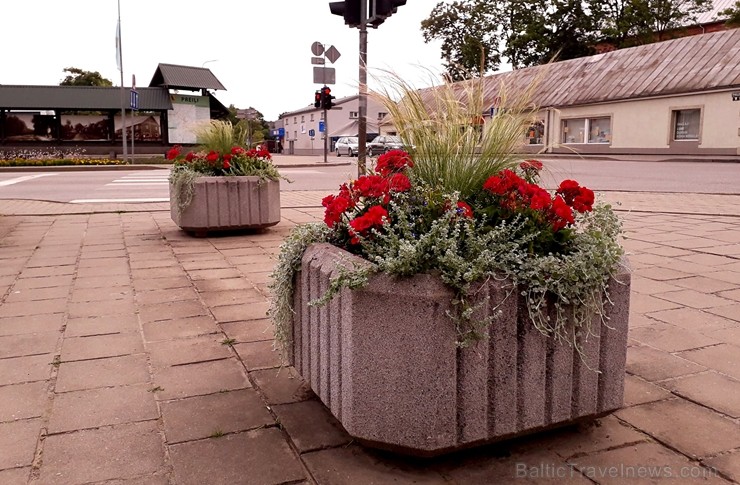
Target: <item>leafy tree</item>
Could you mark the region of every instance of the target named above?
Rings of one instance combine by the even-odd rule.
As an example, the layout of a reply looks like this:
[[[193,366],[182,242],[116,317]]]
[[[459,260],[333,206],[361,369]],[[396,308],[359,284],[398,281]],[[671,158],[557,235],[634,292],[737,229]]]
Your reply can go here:
[[[642,38],[640,43],[648,43],[665,40],[665,35],[667,31],[685,26],[696,22],[698,14],[709,11],[712,7],[712,0],[631,0],[631,6],[638,36]]]
[[[695,22],[698,14],[709,10],[712,0],[455,0],[450,3],[439,2],[421,25],[422,34],[426,42],[438,39],[442,41],[442,58],[449,75],[455,80],[465,78],[481,69],[484,73],[497,70],[504,57],[515,69],[544,63],[553,59],[564,60],[590,55],[595,52],[593,46],[599,42],[608,42],[618,48],[664,40],[666,31]],[[740,0],[735,8],[740,10]]]
[[[81,69],[73,67],[64,68],[64,72],[70,73],[60,83],[61,86],[112,86],[113,82],[105,78],[97,71],[85,71]]]
[[[251,137],[252,145],[263,141],[269,137],[269,124],[264,119],[264,115],[256,109],[256,118],[252,120],[241,119],[237,118],[237,113],[238,109],[232,103],[228,108],[229,114],[227,118],[235,127],[238,123],[247,127],[247,132]]]
[[[740,1],[736,1],[733,7],[724,10],[718,13],[722,16],[727,17],[725,22],[728,26],[733,27],[740,27]]]
[[[465,79],[480,71],[485,72],[497,70],[501,61],[500,45],[502,32],[500,8],[505,4],[505,0],[456,0],[451,3],[438,2],[428,18],[422,21],[421,26],[424,39],[427,43],[438,38],[442,40],[442,59],[448,74],[454,80]]]

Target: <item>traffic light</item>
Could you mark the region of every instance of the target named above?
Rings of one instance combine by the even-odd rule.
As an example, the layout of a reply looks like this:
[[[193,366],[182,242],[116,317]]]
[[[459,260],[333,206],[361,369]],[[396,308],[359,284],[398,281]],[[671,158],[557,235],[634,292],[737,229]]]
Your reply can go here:
[[[331,95],[331,89],[327,86],[321,87],[321,107],[326,110],[331,109],[334,105],[332,101],[336,97]]]
[[[320,108],[322,105],[322,92],[318,90],[316,91],[315,92],[315,100],[314,105],[316,108]]]
[[[342,16],[344,18],[345,24],[351,27],[359,27],[361,23],[361,14],[360,10],[361,6],[361,1],[367,1],[365,0],[344,0],[346,1],[334,2],[329,2],[331,14]]]
[[[386,18],[397,12],[397,8],[406,4],[406,0],[370,0],[370,6],[368,14],[368,25],[376,28],[385,21]]]

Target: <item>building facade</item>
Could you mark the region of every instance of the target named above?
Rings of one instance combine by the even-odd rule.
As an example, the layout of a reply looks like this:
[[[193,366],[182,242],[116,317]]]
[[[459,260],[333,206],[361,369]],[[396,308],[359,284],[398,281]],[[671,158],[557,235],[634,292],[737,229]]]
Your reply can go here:
[[[283,128],[284,135],[282,141],[283,153],[297,155],[322,155],[324,151],[324,134],[328,132],[329,136],[327,145],[329,153],[334,151],[334,143],[341,136],[357,136],[359,132],[359,95],[334,99],[334,107],[326,111],[328,119],[324,120],[324,110],[312,106],[282,114],[275,124],[275,129]],[[367,102],[367,126],[368,140],[380,133],[379,124],[387,115],[383,105],[372,97],[368,95]]]

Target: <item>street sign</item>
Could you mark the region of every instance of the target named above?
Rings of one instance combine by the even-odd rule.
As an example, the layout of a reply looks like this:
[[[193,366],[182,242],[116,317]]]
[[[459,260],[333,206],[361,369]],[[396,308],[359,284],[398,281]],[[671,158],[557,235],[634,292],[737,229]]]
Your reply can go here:
[[[331,84],[335,84],[335,76],[336,76],[334,68],[320,67],[313,67],[313,82],[316,84],[322,84],[326,85]]]
[[[329,48],[325,53],[325,56],[332,64],[336,62],[341,55],[337,49],[332,45]]]
[[[285,128],[281,127],[278,130],[278,136],[283,137],[285,136]]]
[[[312,57],[311,60],[311,64],[316,65],[324,65],[325,63],[325,59],[322,57]]]
[[[130,108],[133,110],[138,110],[138,92],[135,90],[133,88],[130,92]]]
[[[315,42],[311,45],[311,49],[312,53],[316,56],[321,56],[324,52],[324,47],[319,41]]]
[[[324,121],[319,121],[319,132],[323,132],[322,133],[325,131],[325,126]]]
[[[308,133],[310,137],[314,137],[315,135],[315,130],[313,129],[309,129]]]

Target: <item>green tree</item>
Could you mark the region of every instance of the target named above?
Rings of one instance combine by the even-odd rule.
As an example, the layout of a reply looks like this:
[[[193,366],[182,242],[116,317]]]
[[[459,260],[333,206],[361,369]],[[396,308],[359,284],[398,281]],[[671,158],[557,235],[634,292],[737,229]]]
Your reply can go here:
[[[554,59],[565,60],[594,54],[594,45],[600,42],[608,42],[618,48],[664,40],[666,31],[694,23],[698,15],[711,7],[711,0],[455,0],[449,3],[439,2],[421,24],[424,41],[442,40],[441,56],[448,73],[454,80],[466,78],[482,69],[483,73],[496,71],[504,58],[515,68],[537,65]]]
[[[484,73],[497,70],[501,62],[500,47],[502,43],[502,19],[500,7],[505,6],[505,0],[456,0],[451,3],[439,2],[432,11],[429,17],[421,22],[422,35],[427,43],[437,39],[441,40],[442,59],[448,74],[453,80],[465,79],[478,73]]]
[[[724,10],[718,13],[722,16],[727,17],[725,22],[728,26],[733,27],[740,27],[740,1],[736,1],[733,7]]]
[[[70,73],[60,82],[60,86],[112,86],[113,82],[105,78],[97,71],[85,71],[81,69],[73,67],[64,68],[64,72]]]
[[[643,44],[665,40],[667,31],[683,27],[696,23],[699,14],[709,11],[712,7],[712,0],[631,0],[630,4],[632,20],[635,26],[638,38],[636,43]]]

